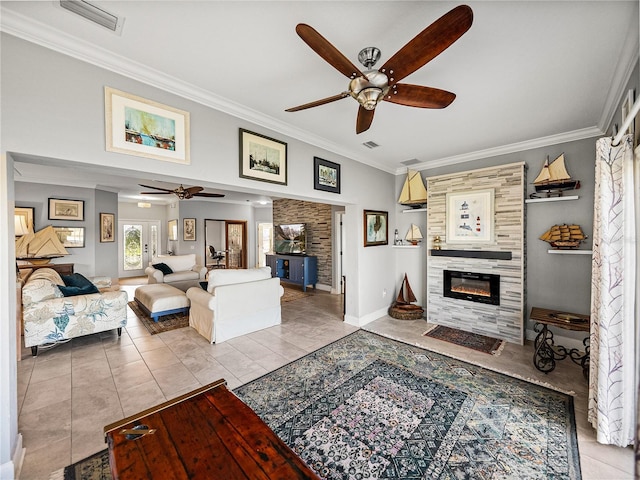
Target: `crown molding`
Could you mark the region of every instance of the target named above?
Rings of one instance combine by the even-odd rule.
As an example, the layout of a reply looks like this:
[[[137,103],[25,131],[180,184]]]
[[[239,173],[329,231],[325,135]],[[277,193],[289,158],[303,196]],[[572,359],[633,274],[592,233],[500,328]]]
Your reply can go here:
[[[418,170],[447,166],[508,154],[574,141],[590,138],[603,135],[605,133],[598,127],[594,126],[583,129],[539,138],[497,147],[444,158],[422,162],[418,164],[411,165],[411,169]],[[395,175],[406,174],[406,167],[396,169]]]

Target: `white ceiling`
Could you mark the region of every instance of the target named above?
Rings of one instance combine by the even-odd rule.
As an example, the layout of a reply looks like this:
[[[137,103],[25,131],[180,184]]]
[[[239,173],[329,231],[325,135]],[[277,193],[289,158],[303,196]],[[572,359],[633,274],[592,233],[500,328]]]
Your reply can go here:
[[[2,30],[146,82],[261,125],[393,173],[404,171],[403,162],[416,159],[418,169],[469,160],[598,135],[611,121],[638,56],[638,1],[473,1],[474,22],[469,31],[434,60],[406,78],[404,82],[446,89],[457,94],[456,100],[445,110],[418,109],[383,102],[377,106],[372,128],[357,136],[355,130],[357,103],[351,98],[291,114],[284,109],[346,91],[349,80],[320,58],[295,33],[296,23],[307,23],[316,29],[357,66],[358,51],[370,45],[382,49],[379,67],[416,34],[459,3],[426,1],[276,1],[93,1],[103,9],[126,18],[120,36],[60,8],[57,1],[1,1]],[[361,144],[371,140],[381,147],[371,150]]]

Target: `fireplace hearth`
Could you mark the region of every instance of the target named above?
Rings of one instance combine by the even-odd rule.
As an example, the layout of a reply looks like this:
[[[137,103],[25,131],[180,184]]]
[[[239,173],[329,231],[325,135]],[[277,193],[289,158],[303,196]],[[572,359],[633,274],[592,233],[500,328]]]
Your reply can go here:
[[[446,297],[494,305],[500,305],[500,275],[448,270],[443,270],[443,295]]]

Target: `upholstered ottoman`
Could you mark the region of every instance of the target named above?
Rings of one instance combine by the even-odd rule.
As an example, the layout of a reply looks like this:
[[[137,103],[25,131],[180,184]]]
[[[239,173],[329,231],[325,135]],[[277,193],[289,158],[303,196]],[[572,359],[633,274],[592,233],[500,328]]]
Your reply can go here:
[[[135,291],[134,299],[148,314],[156,323],[161,316],[171,314],[184,312],[188,311],[190,302],[184,291],[167,284],[152,284],[138,287]]]

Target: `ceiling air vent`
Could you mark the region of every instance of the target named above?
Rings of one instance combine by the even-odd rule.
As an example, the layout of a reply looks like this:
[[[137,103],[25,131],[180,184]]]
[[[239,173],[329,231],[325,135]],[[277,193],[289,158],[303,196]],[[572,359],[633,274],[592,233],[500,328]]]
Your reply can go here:
[[[419,160],[414,158],[415,159],[412,159],[401,162],[400,163],[406,166],[414,165],[415,164],[420,163],[420,161]]]
[[[366,141],[368,142],[364,142],[363,145],[368,148],[371,149],[379,147],[379,145],[372,141]]]
[[[106,11],[84,0],[60,0],[60,6],[65,9],[83,17],[88,20],[98,24],[116,33],[120,33],[124,19]]]

